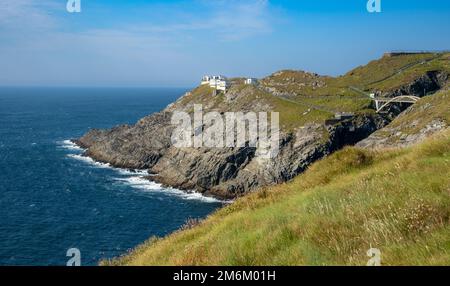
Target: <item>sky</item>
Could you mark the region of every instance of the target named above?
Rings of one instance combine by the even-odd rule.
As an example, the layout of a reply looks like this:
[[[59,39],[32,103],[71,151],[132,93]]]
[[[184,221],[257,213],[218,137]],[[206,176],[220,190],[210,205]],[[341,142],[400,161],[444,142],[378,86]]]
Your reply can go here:
[[[66,8],[67,0],[0,0],[0,86],[82,86],[195,87],[203,74],[221,74],[229,76],[263,77],[282,69],[304,70],[326,75],[337,76],[379,57],[386,51],[399,50],[450,50],[450,0],[381,0],[381,13],[369,13],[366,8],[367,0],[168,0],[164,1],[140,0],[81,0],[81,13],[69,13]]]

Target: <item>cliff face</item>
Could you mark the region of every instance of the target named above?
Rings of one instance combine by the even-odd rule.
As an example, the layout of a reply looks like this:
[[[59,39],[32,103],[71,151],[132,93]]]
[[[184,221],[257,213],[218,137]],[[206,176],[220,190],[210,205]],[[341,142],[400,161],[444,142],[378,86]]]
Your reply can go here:
[[[367,148],[387,148],[406,147],[420,142],[434,134],[450,127],[450,90],[443,90],[435,94],[425,97],[402,113],[387,126],[377,131],[357,144],[357,146]]]
[[[354,143],[364,138],[385,124],[381,117],[375,116],[361,115],[326,129],[322,124],[311,124],[301,127],[293,133],[282,132],[280,138],[280,151],[276,157],[271,159],[259,157],[255,148],[177,148],[171,145],[170,138],[174,127],[170,123],[170,112],[161,112],[142,119],[135,126],[122,126],[107,130],[92,130],[75,142],[87,149],[86,155],[102,162],[108,162],[117,167],[128,168],[149,169],[151,173],[157,174],[151,179],[164,184],[186,190],[195,190],[205,194],[223,198],[233,198],[259,187],[287,181],[306,169],[308,165],[320,158],[345,145]]]
[[[74,142],[87,149],[86,155],[102,162],[107,162],[117,167],[145,169],[154,174],[151,179],[164,184],[186,190],[195,190],[205,194],[222,198],[234,198],[260,187],[287,181],[304,171],[311,163],[346,145],[354,144],[366,138],[372,133],[389,123],[389,116],[382,116],[368,109],[371,100],[350,95],[336,96],[333,92],[341,89],[334,80],[330,88],[331,78],[321,78],[314,74],[290,71],[276,74],[264,80],[261,87],[244,85],[239,79],[233,80],[231,89],[225,94],[212,96],[212,90],[208,87],[202,86],[187,94],[161,112],[145,117],[132,126],[120,126],[107,130],[92,130]],[[204,112],[212,111],[225,112],[230,111],[279,112],[281,124],[280,141],[280,151],[276,157],[269,159],[259,156],[257,148],[176,148],[171,143],[171,135],[175,127],[171,123],[171,116],[174,111],[192,112],[194,104],[202,104]],[[399,88],[391,90],[391,93],[427,90],[432,91],[440,88],[446,79],[446,72],[426,71]],[[352,117],[326,125],[324,120],[333,118],[335,109],[353,113]],[[318,93],[317,98],[303,96],[308,91]],[[339,79],[343,84],[353,79],[351,75]],[[360,143],[366,147],[372,143]],[[284,98],[286,94],[295,96]],[[356,76],[361,77],[361,71]]]

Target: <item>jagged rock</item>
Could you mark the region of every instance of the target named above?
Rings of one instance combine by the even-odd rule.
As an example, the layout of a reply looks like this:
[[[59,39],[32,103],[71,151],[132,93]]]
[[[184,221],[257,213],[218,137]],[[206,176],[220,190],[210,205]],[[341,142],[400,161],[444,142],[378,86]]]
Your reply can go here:
[[[286,181],[296,176],[314,161],[348,144],[353,144],[362,139],[385,123],[381,117],[362,115],[343,122],[326,130],[324,126],[319,124],[308,125],[298,129],[295,133],[281,133],[280,140],[280,151],[275,158],[269,159],[258,157],[256,148],[177,148],[171,145],[170,138],[174,127],[170,123],[170,112],[161,112],[141,119],[135,126],[120,126],[107,131],[93,130],[75,142],[89,150],[85,154],[101,162],[107,162],[117,167],[147,169],[152,173],[156,174],[152,179],[165,185],[187,190],[195,190],[208,195],[224,198],[234,198],[259,187]],[[328,139],[324,140],[324,132],[328,134]]]
[[[406,147],[420,142],[426,138],[449,127],[450,114],[449,99],[449,91],[444,90],[436,94],[428,96],[409,108],[398,116],[394,121],[385,127],[377,131],[356,145],[363,148],[391,148]]]
[[[92,130],[75,142],[87,149],[86,155],[102,162],[107,162],[117,167],[145,169],[154,174],[151,178],[162,184],[186,190],[195,190],[207,195],[223,198],[235,198],[260,187],[287,181],[304,171],[311,163],[346,145],[357,144],[362,147],[385,146],[392,144],[391,138],[398,138],[398,144],[404,145],[413,144],[429,134],[447,127],[448,122],[439,118],[427,121],[426,125],[413,119],[406,120],[410,131],[419,129],[419,132],[405,132],[404,126],[391,125],[379,132],[375,132],[389,123],[391,118],[371,112],[354,113],[353,117],[338,120],[330,125],[323,123],[312,121],[289,131],[282,130],[280,134],[280,150],[276,157],[270,159],[260,156],[260,150],[251,147],[239,148],[176,148],[171,143],[171,136],[175,127],[171,123],[171,114],[175,111],[185,111],[190,113],[197,102],[202,103],[204,111],[217,111],[221,113],[233,111],[273,112],[270,100],[260,94],[266,91],[274,98],[286,95],[277,88],[284,85],[291,87],[308,86],[313,89],[324,87],[326,78],[315,74],[303,72],[282,71],[262,80],[260,87],[246,86],[232,87],[224,94],[222,103],[210,95],[211,91],[204,88],[187,94],[161,112],[145,117],[132,126],[125,125],[106,130]],[[422,95],[440,88],[447,82],[448,75],[443,72],[430,72],[404,86],[390,92],[389,96],[404,94]],[[419,110],[425,114],[433,113],[436,104],[432,101],[417,104],[404,112],[400,118],[414,115]],[[310,113],[310,109],[302,115]]]

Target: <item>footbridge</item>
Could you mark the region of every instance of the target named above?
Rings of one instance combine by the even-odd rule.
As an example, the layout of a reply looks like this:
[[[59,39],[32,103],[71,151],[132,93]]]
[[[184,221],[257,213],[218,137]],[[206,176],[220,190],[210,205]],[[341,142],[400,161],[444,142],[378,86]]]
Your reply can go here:
[[[402,95],[395,97],[391,98],[383,97],[377,97],[372,93],[368,93],[356,87],[350,85],[349,89],[361,94],[367,96],[372,99],[375,103],[376,111],[378,113],[382,111],[388,106],[391,104],[396,103],[405,103],[414,104],[421,98],[413,95]]]
[[[393,103],[408,103],[413,104],[420,100],[420,97],[415,96],[411,95],[403,95],[392,98],[388,98],[378,97],[371,96],[371,97],[375,102],[376,112],[378,113],[388,106]]]

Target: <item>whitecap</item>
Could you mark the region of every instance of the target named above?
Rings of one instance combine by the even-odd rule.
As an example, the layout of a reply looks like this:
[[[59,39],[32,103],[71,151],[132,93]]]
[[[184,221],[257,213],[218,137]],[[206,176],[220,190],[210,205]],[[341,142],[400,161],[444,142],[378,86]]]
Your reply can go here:
[[[188,200],[197,200],[205,202],[214,203],[220,202],[221,203],[229,203],[232,201],[225,201],[210,197],[207,197],[198,192],[192,191],[184,191],[173,188],[168,188],[164,187],[160,184],[149,180],[143,177],[133,176],[134,177],[122,178],[116,178],[116,180],[127,184],[134,188],[144,191],[153,192],[160,192],[172,195]]]
[[[130,169],[118,168],[114,167],[109,163],[104,163],[96,161],[90,157],[80,154],[67,154],[67,157],[81,161],[82,161],[92,166],[100,168],[106,168],[115,170],[117,172],[122,175],[127,176],[135,175],[144,176],[151,176],[148,172],[147,170],[137,169]]]
[[[184,191],[173,188],[166,188],[161,185],[144,177],[153,175],[150,175],[147,170],[131,169],[116,168],[107,163],[98,162],[91,158],[80,154],[67,154],[67,157],[84,162],[94,167],[101,168],[106,168],[115,170],[116,172],[124,177],[115,178],[115,180],[119,181],[141,191],[162,192],[169,194],[188,200],[198,200],[203,202],[214,203],[220,202],[221,203],[230,203],[233,201],[227,201],[221,200],[211,197],[207,197],[195,191]],[[66,149],[75,150],[84,150],[69,140],[64,140]]]
[[[98,162],[89,157],[79,154],[68,154],[67,157],[88,163],[90,165],[100,168],[114,168],[108,163],[104,163]]]
[[[118,172],[123,175],[136,175],[147,176],[151,176],[148,172],[147,170],[133,169],[127,169],[117,168]]]
[[[82,148],[70,140],[65,140],[63,141],[57,142],[60,146],[61,148],[74,151],[82,151],[86,150]]]

